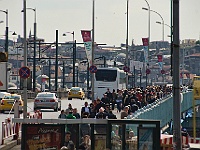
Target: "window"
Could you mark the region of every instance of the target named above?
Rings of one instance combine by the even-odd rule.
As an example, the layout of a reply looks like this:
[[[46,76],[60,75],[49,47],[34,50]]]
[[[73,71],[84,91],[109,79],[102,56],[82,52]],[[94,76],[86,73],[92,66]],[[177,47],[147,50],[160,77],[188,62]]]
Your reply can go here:
[[[97,72],[95,74],[96,81],[103,81],[112,82],[116,81],[117,75],[117,70],[97,70]]]

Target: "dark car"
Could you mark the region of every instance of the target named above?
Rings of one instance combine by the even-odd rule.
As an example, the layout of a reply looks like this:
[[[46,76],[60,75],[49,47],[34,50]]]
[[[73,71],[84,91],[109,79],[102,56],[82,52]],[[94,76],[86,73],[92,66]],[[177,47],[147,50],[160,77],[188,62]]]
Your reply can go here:
[[[60,97],[59,99],[56,93],[46,92],[40,92],[42,93],[38,93],[34,101],[34,110],[41,109],[54,109],[54,111],[56,111],[61,110],[61,102]]]

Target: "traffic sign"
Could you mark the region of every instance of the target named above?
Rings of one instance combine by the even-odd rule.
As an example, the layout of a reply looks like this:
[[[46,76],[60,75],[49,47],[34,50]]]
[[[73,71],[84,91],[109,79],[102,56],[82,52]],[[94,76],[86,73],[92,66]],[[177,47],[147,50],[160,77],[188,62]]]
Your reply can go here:
[[[151,73],[150,69],[146,69],[146,74],[150,74]]]
[[[130,70],[131,69],[127,66],[124,66],[123,68],[124,72],[129,72]]]
[[[92,66],[91,65],[89,69],[91,73],[96,73],[97,71],[97,67],[93,65]]]
[[[165,70],[161,70],[161,74],[165,74]]]
[[[19,74],[21,78],[25,79],[29,77],[31,72],[29,68],[27,67],[21,67],[19,71]]]

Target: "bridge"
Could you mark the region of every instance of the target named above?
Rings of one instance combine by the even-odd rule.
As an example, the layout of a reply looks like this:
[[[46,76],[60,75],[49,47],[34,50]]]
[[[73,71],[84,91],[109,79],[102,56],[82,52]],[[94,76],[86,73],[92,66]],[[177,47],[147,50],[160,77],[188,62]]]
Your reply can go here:
[[[165,126],[173,117],[173,96],[172,94],[162,99],[156,100],[155,102],[144,107],[135,112],[133,116],[131,117],[134,119],[147,119],[160,120],[160,126],[161,128]],[[181,93],[180,92],[181,102],[181,111],[182,113],[193,107],[193,94],[192,90],[189,90],[189,91]],[[195,100],[195,105],[200,105],[200,100]]]

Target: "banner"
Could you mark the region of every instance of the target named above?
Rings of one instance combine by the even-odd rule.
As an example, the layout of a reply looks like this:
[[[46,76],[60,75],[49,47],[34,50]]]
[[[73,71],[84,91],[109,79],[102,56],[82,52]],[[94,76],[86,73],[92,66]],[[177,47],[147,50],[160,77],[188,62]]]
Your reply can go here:
[[[148,53],[149,49],[148,44],[149,46],[149,42],[148,38],[142,38],[143,45],[144,55],[144,62],[147,64],[149,62],[148,57]]]
[[[163,68],[163,59],[162,61],[163,57],[162,55],[157,55],[158,60],[158,64],[161,71]]]
[[[81,32],[85,48],[86,52],[86,54],[88,61],[91,67],[92,59],[92,45],[91,34],[91,30],[81,30]]]

